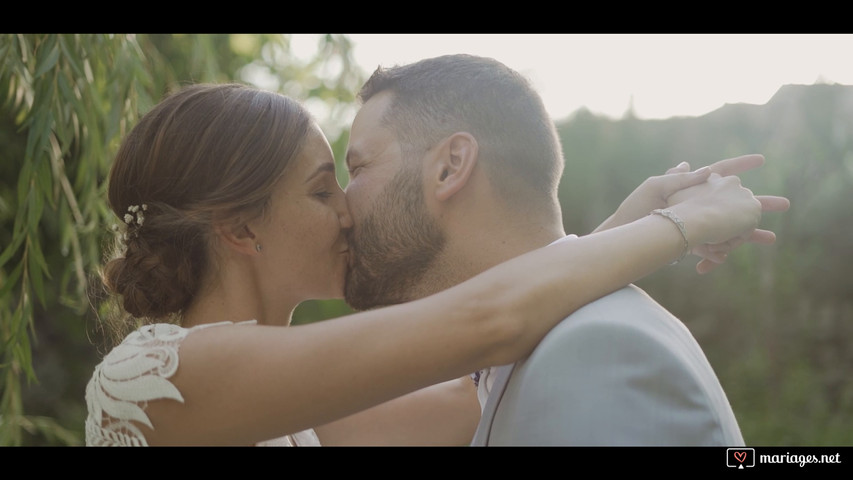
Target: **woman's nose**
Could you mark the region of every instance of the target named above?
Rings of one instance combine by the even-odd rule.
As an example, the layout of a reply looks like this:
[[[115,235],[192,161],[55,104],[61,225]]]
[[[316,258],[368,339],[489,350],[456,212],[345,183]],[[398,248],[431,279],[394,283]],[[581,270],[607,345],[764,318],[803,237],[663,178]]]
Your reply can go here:
[[[339,211],[339,217],[342,230],[343,229],[351,229],[353,226],[353,221],[352,216],[349,209],[345,198]]]

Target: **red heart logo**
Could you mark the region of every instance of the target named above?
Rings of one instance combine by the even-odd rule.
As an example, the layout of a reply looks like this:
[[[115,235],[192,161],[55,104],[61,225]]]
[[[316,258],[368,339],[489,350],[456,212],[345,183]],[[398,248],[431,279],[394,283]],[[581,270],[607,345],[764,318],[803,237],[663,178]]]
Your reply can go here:
[[[734,455],[735,459],[742,463],[746,460],[747,453],[745,452],[734,452]]]

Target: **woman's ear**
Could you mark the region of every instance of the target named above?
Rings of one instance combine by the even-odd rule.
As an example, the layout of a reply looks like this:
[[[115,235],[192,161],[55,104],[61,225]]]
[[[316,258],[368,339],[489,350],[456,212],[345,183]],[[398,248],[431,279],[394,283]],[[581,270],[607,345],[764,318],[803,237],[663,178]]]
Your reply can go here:
[[[241,222],[234,222],[232,223],[220,223],[215,226],[214,230],[224,245],[231,250],[241,253],[252,255],[259,254],[258,242],[256,236],[248,224]]]
[[[431,175],[432,189],[438,201],[444,201],[450,198],[466,185],[478,160],[478,144],[476,138],[468,132],[456,132],[443,140],[437,147],[428,171]]]

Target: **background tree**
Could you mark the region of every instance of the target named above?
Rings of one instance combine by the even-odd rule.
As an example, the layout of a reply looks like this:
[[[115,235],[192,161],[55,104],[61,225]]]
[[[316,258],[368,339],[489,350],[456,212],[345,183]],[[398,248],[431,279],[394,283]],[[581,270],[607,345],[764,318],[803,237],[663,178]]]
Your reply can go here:
[[[0,445],[82,444],[83,394],[85,383],[101,352],[91,346],[100,344],[97,315],[99,309],[97,271],[101,258],[101,247],[113,220],[106,203],[105,181],[117,144],[137,118],[171,90],[185,83],[238,81],[259,84],[311,103],[312,111],[326,112],[317,118],[328,132],[337,157],[347,141],[338,125],[328,122],[351,106],[355,91],[362,81],[362,73],[353,66],[348,38],[331,34],[319,38],[315,56],[305,59],[292,55],[290,37],[283,35],[215,35],[1,34],[0,45],[0,271]],[[335,306],[313,307],[334,315]]]

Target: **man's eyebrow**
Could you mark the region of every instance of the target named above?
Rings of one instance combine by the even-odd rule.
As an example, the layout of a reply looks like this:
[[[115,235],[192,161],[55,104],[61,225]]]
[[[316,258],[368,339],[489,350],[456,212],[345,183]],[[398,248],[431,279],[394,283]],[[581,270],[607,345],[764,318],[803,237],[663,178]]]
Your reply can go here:
[[[327,162],[319,166],[313,173],[309,175],[305,182],[306,183],[310,182],[314,178],[319,175],[328,172],[335,174],[335,165],[331,162]]]

